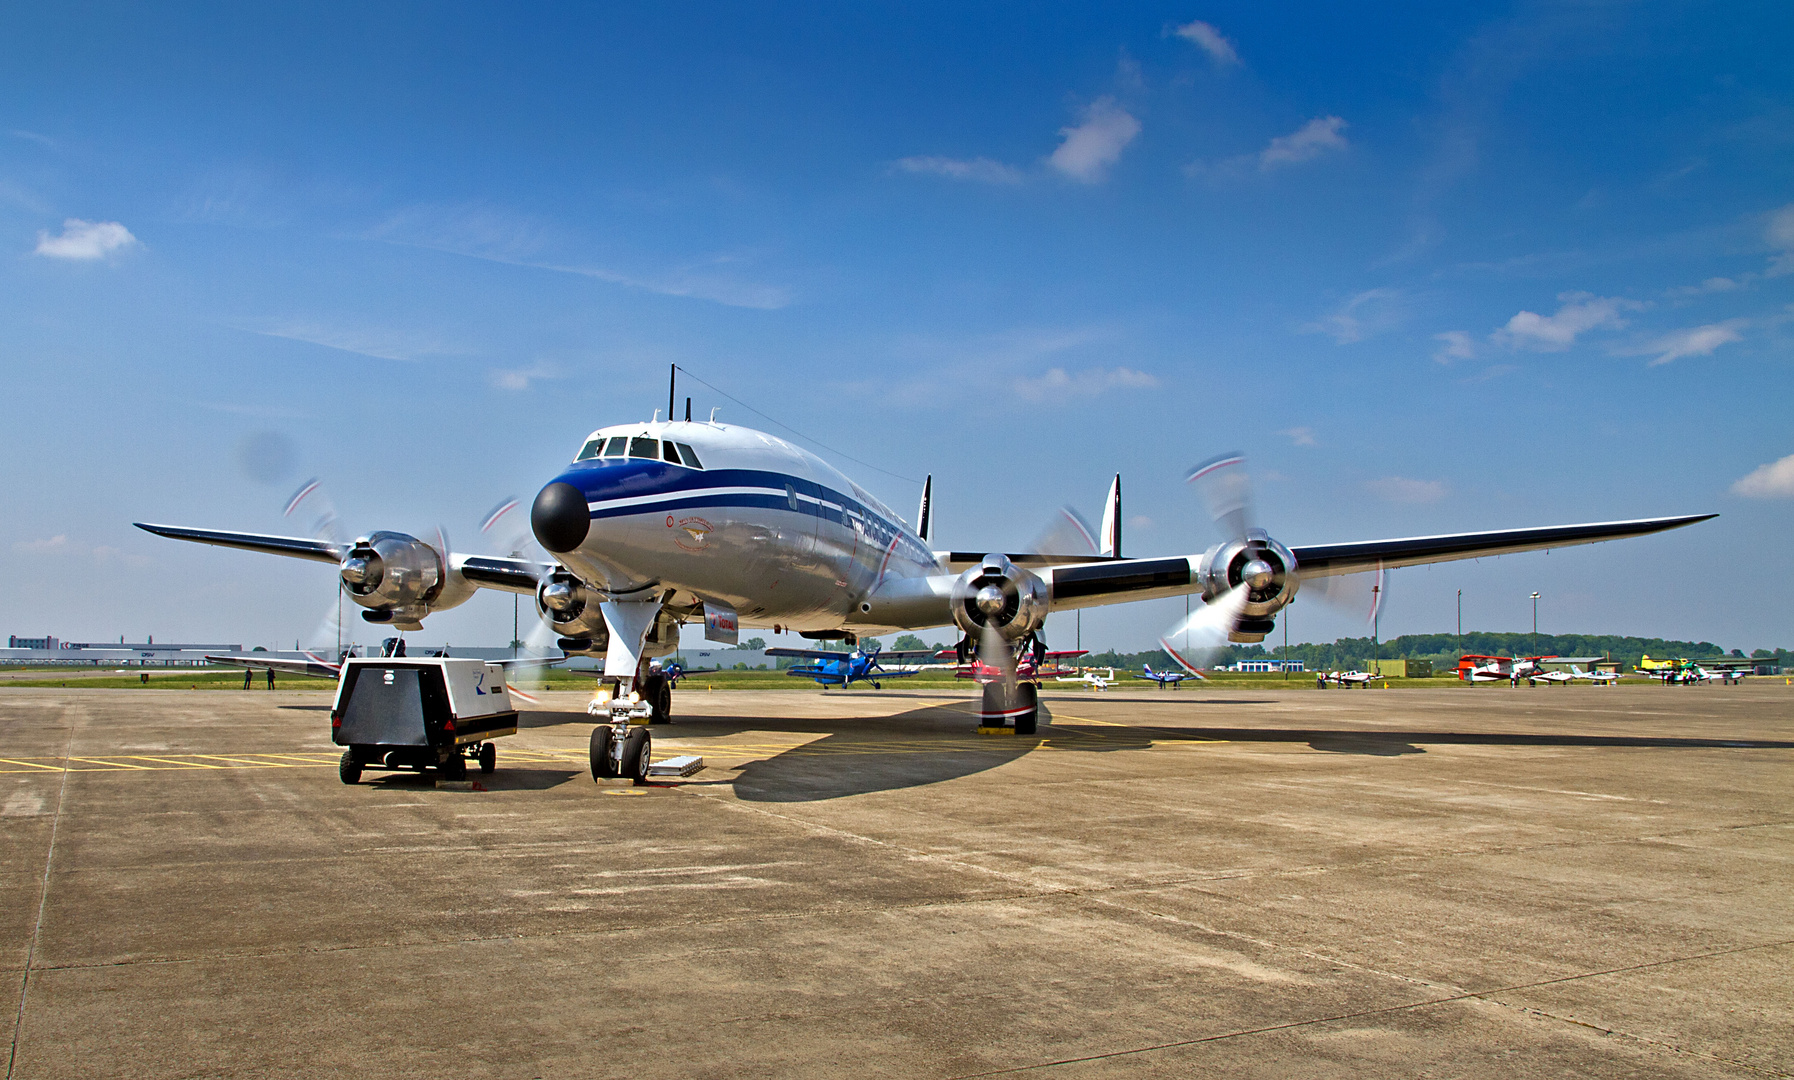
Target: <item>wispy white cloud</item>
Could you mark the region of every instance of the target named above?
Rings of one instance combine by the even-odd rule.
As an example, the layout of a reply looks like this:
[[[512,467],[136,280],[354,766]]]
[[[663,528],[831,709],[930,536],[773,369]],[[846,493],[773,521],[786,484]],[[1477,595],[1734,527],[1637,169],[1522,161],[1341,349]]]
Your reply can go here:
[[[788,306],[792,301],[791,289],[744,280],[729,270],[742,260],[736,255],[718,254],[658,272],[630,273],[556,257],[553,252],[565,244],[552,228],[535,220],[478,206],[448,206],[422,205],[398,214],[374,231],[375,239],[522,267],[576,275],[662,295],[704,300],[731,306],[771,310]]]
[[[54,140],[41,134],[21,129],[9,129],[8,134],[13,137],[37,143],[46,147],[53,148],[55,145]]]
[[[53,237],[46,231],[39,231],[35,253],[47,257],[76,260],[96,260],[138,244],[137,239],[119,222],[91,222],[75,218],[65,220],[62,234]]]
[[[1124,367],[1110,369],[1096,368],[1070,373],[1061,367],[1052,367],[1039,376],[1018,378],[1014,384],[1017,395],[1030,402],[1071,401],[1101,394],[1111,390],[1150,389],[1160,386],[1159,380],[1151,374]]]
[[[1339,133],[1349,125],[1339,116],[1327,116],[1313,119],[1292,134],[1274,138],[1258,156],[1260,169],[1267,170],[1308,161],[1330,152],[1343,151],[1348,148],[1348,141]]]
[[[1085,111],[1083,119],[1079,124],[1061,129],[1062,143],[1048,159],[1052,168],[1075,180],[1088,184],[1100,183],[1125,149],[1141,131],[1141,122],[1116,104],[1113,98],[1105,97],[1092,103]]]
[[[1174,33],[1179,37],[1191,42],[1204,51],[1219,67],[1236,66],[1242,63],[1233,44],[1212,24],[1202,21],[1193,21],[1185,25],[1177,27]]]
[[[1349,148],[1349,142],[1341,133],[1349,124],[1337,115],[1314,118],[1292,133],[1272,138],[1265,148],[1259,152],[1235,156],[1213,163],[1198,161],[1185,165],[1185,175],[1220,179],[1236,179],[1255,171],[1263,173],[1313,160],[1325,154],[1341,152]]]
[[[1780,276],[1794,272],[1794,203],[1790,203],[1771,214],[1766,231],[1767,241],[1780,253],[1772,257],[1765,276]]]
[[[14,552],[25,556],[39,558],[75,558],[88,559],[98,564],[122,563],[132,567],[149,566],[150,560],[145,557],[128,553],[121,549],[105,545],[89,546],[72,540],[65,534],[57,534],[44,539],[14,542],[11,546]]]
[[[1441,481],[1422,480],[1396,476],[1391,476],[1368,481],[1364,485],[1373,495],[1393,503],[1419,504],[1439,501],[1449,494],[1447,486]]]
[[[1311,447],[1317,445],[1316,434],[1314,428],[1303,426],[1299,426],[1281,430],[1277,433],[1290,438],[1293,445]]]
[[[1346,301],[1333,313],[1317,321],[1301,325],[1299,329],[1305,333],[1322,333],[1331,336],[1337,345],[1352,344],[1397,325],[1402,320],[1401,291],[1389,288],[1377,288],[1358,293]]]
[[[70,549],[69,540],[67,534],[59,534],[44,539],[16,542],[12,545],[13,551],[31,555],[49,555],[60,554]]]
[[[508,369],[496,368],[491,370],[489,374],[494,385],[505,390],[520,391],[529,389],[533,381],[559,378],[558,370],[547,364],[536,364],[524,368]]]
[[[1455,330],[1436,334],[1433,339],[1441,343],[1433,354],[1432,359],[1439,364],[1449,364],[1457,360],[1473,359],[1476,354],[1476,345],[1467,331]]]
[[[453,349],[434,336],[382,328],[334,326],[315,322],[292,322],[265,326],[242,328],[259,335],[303,342],[341,351],[387,360],[415,362],[458,353],[463,350]]]
[[[1716,276],[1706,279],[1697,285],[1676,287],[1666,290],[1666,295],[1672,297],[1684,297],[1729,292],[1738,290],[1756,279],[1757,275],[1749,272],[1735,277]]]
[[[1741,330],[1749,324],[1747,320],[1733,319],[1727,321],[1673,331],[1636,346],[1614,350],[1619,355],[1653,355],[1648,366],[1659,366],[1684,357],[1710,355],[1721,346],[1741,340]]]
[[[1621,311],[1642,309],[1645,305],[1620,298],[1604,298],[1581,292],[1567,292],[1558,295],[1561,306],[1555,314],[1546,317],[1525,309],[1513,316],[1503,328],[1495,332],[1493,339],[1512,347],[1546,351],[1562,351],[1570,348],[1581,334],[1597,329],[1618,329],[1627,325]]]
[[[1022,182],[1023,174],[1018,168],[987,158],[957,159],[934,156],[912,156],[895,161],[895,167],[904,172],[945,177],[950,179],[995,184],[1014,184]]]
[[[1733,493],[1744,497],[1765,499],[1782,498],[1794,498],[1794,455],[1790,455],[1774,462],[1762,465],[1734,483],[1730,489]]]

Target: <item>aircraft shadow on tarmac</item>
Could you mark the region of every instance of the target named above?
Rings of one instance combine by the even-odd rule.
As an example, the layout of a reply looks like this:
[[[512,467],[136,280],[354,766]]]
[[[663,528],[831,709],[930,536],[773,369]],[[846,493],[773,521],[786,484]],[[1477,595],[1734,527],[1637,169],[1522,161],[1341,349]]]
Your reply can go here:
[[[1680,749],[1794,749],[1794,741],[1486,732],[1213,727],[1088,726],[1052,720],[1050,706],[1043,703],[1038,737],[986,737],[973,734],[973,717],[965,701],[950,700],[893,715],[855,719],[740,716],[721,718],[676,716],[673,726],[653,729],[660,739],[679,739],[679,750],[722,760],[739,755],[727,740],[744,734],[785,733],[820,736],[742,764],[734,779],[693,778],[682,785],[729,785],[742,801],[779,803],[819,801],[944,782],[995,769],[1038,748],[1096,754],[1149,749],[1156,743],[1197,742],[1305,744],[1316,752],[1381,757],[1424,754],[1426,745]],[[552,767],[513,768],[502,763],[492,777],[475,777],[494,789],[546,789],[586,775],[583,770]],[[520,728],[543,728],[590,723],[585,713],[528,711],[520,716]],[[423,784],[418,778],[394,773],[391,786]],[[703,743],[715,739],[718,746],[707,752]]]

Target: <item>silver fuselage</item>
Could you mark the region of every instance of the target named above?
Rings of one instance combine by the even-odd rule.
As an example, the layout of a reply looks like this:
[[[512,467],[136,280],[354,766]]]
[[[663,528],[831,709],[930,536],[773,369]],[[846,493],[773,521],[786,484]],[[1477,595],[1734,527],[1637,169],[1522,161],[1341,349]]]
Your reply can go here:
[[[944,590],[951,581],[909,524],[826,462],[786,441],[751,429],[712,423],[675,422],[609,427],[593,433],[591,440],[619,436],[672,440],[695,449],[702,468],[642,457],[597,457],[573,462],[552,481],[569,484],[584,494],[591,518],[589,533],[576,549],[555,558],[585,581],[617,597],[672,590],[734,609],[745,625],[888,628],[937,625],[947,619]]]

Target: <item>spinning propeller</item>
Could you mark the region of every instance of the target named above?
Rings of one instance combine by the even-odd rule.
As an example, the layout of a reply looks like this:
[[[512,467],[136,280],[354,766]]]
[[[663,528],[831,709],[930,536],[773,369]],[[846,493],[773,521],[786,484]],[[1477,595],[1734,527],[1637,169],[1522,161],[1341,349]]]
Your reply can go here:
[[[1294,554],[1254,523],[1251,487],[1243,454],[1229,453],[1212,458],[1192,468],[1186,478],[1202,498],[1223,540],[1203,554],[1197,574],[1206,606],[1186,617],[1160,637],[1160,645],[1186,669],[1198,673],[1227,643],[1260,642],[1274,626],[1274,615],[1292,602],[1303,583]],[[1383,571],[1379,570],[1342,576],[1317,576],[1307,586],[1325,604],[1366,613],[1366,622],[1375,618],[1385,594]]]

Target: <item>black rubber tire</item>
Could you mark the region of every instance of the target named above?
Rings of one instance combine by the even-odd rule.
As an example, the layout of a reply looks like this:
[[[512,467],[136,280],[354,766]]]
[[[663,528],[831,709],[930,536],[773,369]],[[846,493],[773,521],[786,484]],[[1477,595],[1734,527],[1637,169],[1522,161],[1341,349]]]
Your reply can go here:
[[[651,759],[651,737],[646,728],[631,728],[625,739],[622,757],[623,774],[629,777],[635,786],[647,786]]]
[[[464,780],[467,775],[467,761],[457,750],[454,754],[440,764],[440,772],[444,778],[455,781]]]
[[[349,749],[344,751],[339,764],[339,777],[344,785],[354,785],[359,783],[363,769],[362,764],[355,756],[353,750]]]
[[[1016,705],[1028,710],[1015,718],[1015,730],[1017,735],[1033,735],[1037,733],[1038,715],[1038,689],[1033,683],[1020,683],[1016,689]]]
[[[670,683],[663,679],[655,703],[655,715],[652,722],[664,724],[672,723],[672,687]]]
[[[494,772],[496,763],[496,750],[493,743],[484,743],[479,753],[478,759],[480,771],[484,774],[490,774]]]
[[[612,741],[612,729],[606,725],[594,728],[590,742],[590,765],[594,781],[615,776],[610,759],[610,749]]]
[[[997,722],[993,715],[1001,711],[1002,691],[1000,684],[994,683],[986,683],[981,686],[980,709],[981,716],[980,721],[981,726],[997,726]]]

